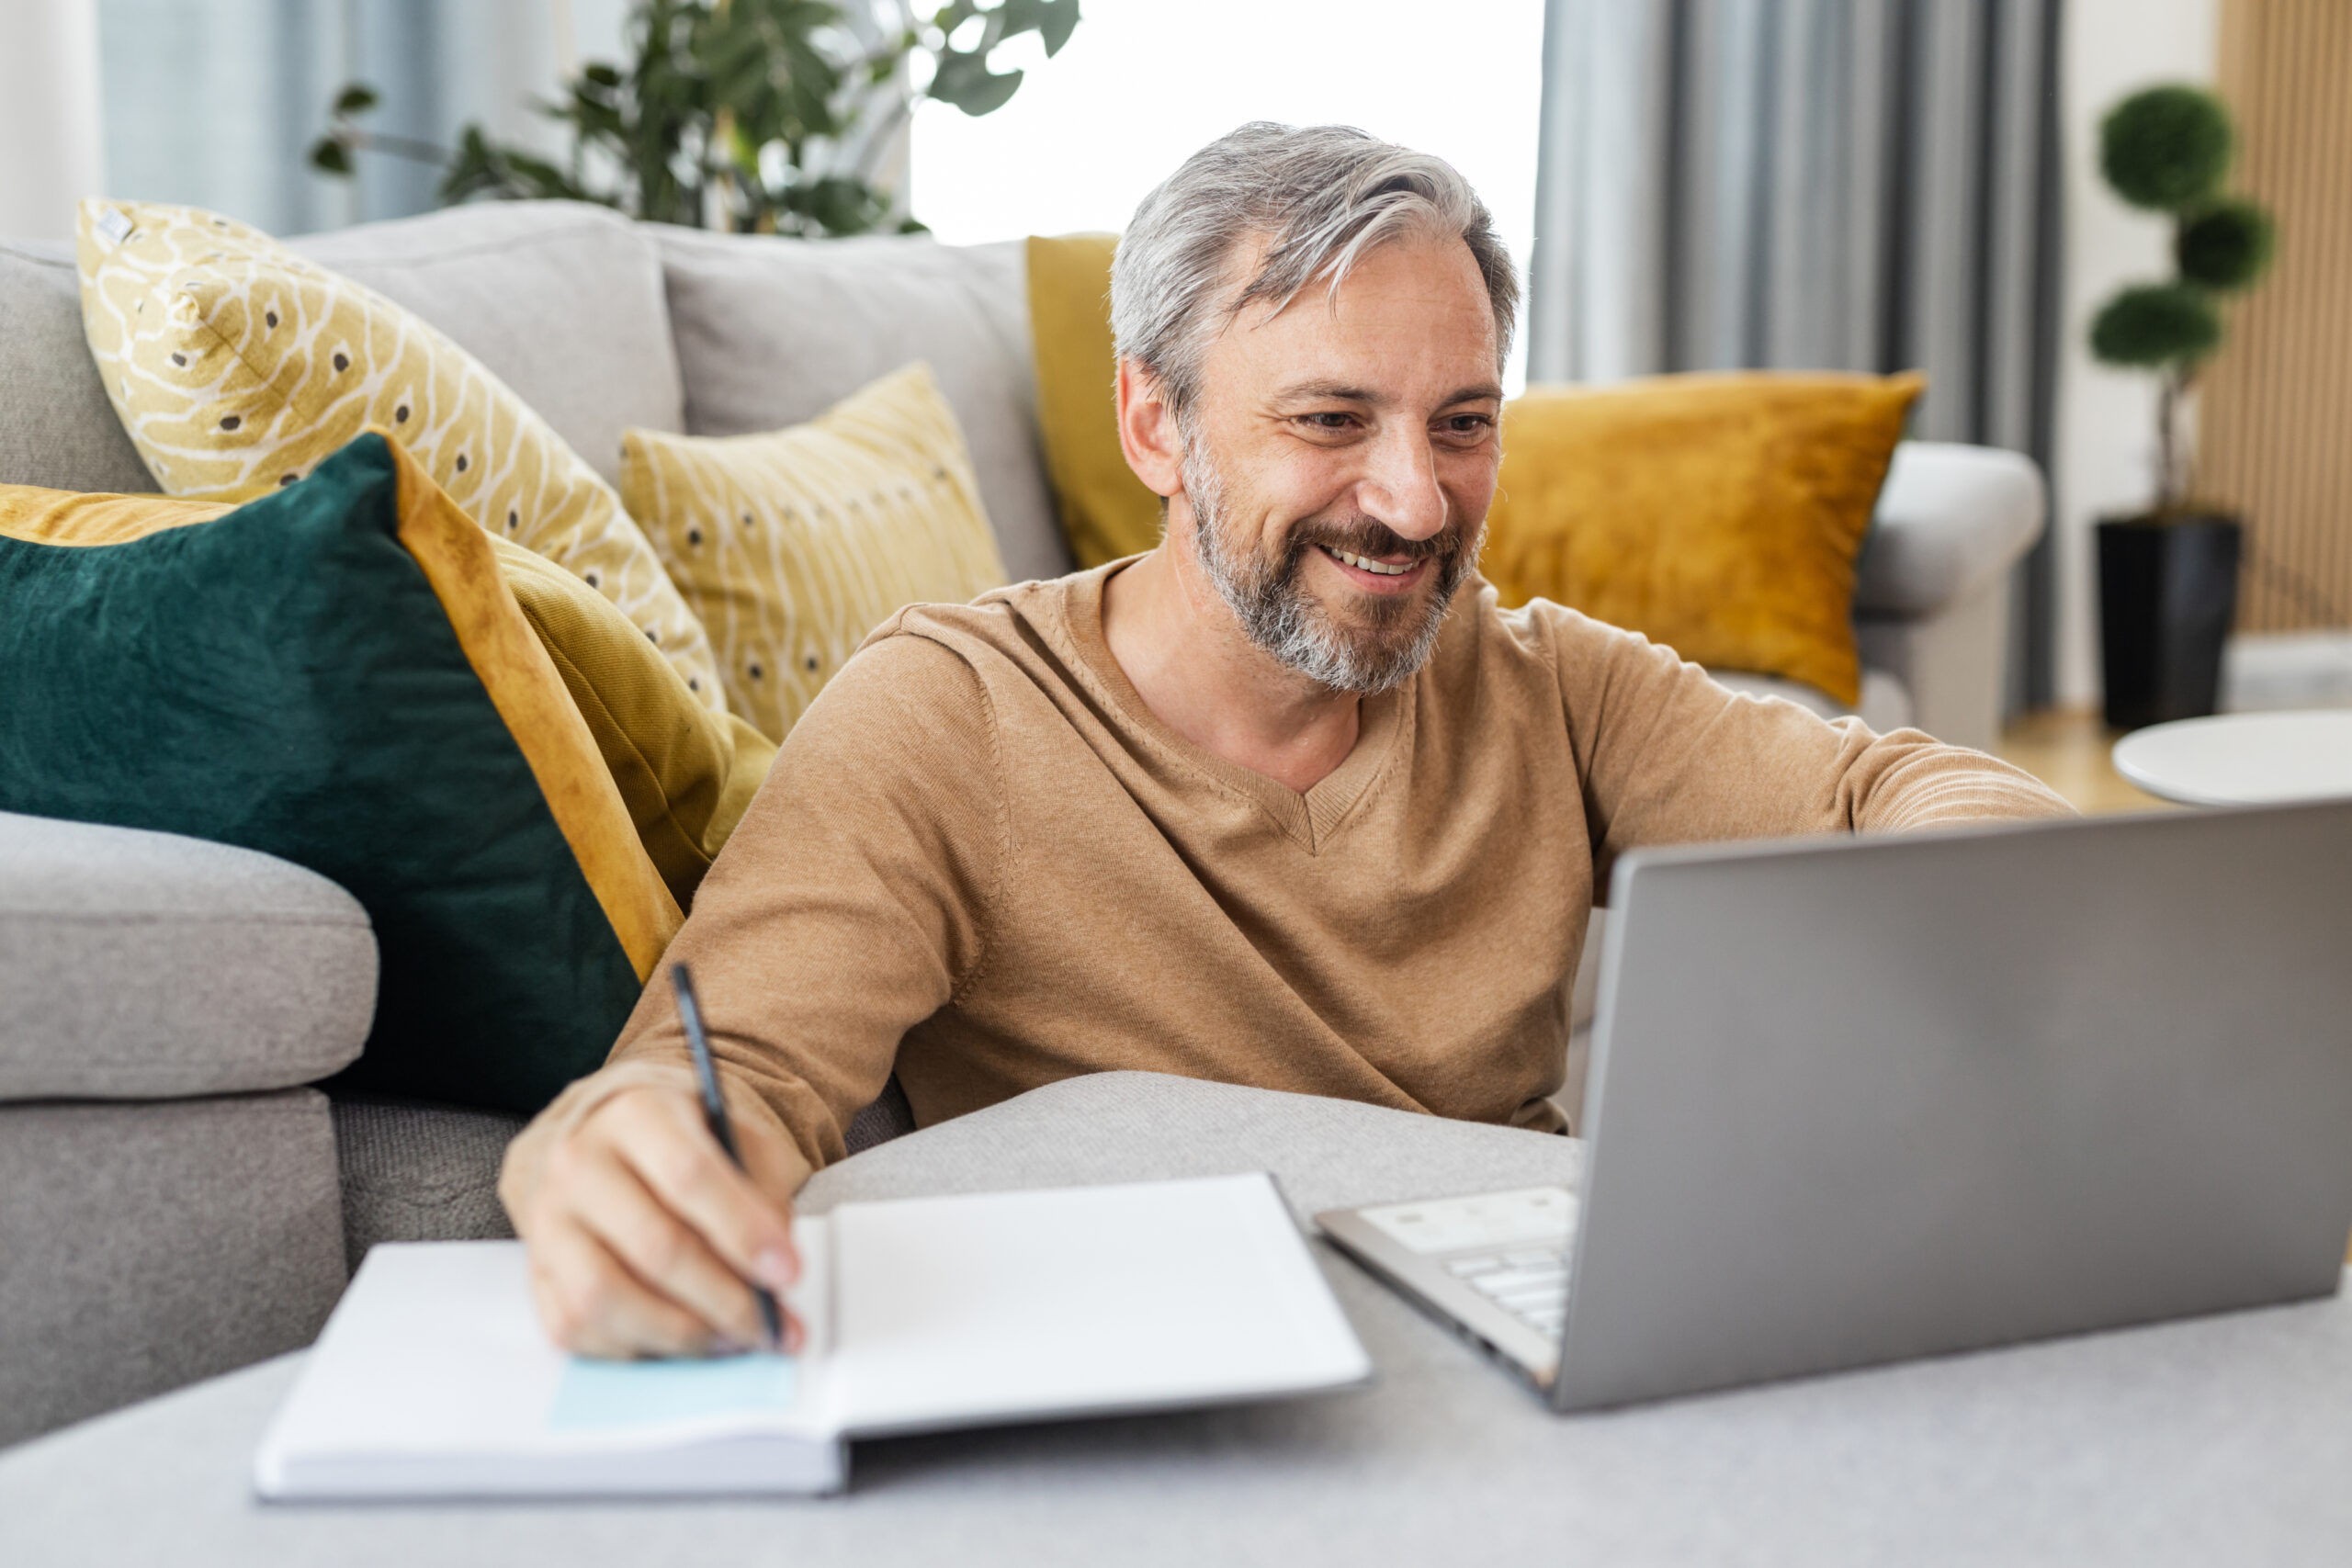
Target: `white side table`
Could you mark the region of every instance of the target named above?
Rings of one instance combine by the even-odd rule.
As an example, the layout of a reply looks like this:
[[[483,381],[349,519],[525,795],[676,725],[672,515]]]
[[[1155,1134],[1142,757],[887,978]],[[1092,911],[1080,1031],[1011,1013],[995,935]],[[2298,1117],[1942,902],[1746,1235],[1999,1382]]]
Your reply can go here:
[[[2160,798],[2195,806],[2256,805],[2352,797],[2352,709],[2316,710],[2226,715],[2155,725],[2121,737],[2111,749],[2115,768],[2128,781]]]

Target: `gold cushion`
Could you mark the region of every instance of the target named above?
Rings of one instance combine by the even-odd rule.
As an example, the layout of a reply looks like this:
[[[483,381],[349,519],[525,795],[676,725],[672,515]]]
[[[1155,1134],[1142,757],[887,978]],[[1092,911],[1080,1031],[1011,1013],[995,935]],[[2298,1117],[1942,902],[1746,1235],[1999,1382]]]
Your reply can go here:
[[[198,209],[161,204],[89,200],[81,205],[78,248],[85,333],[118,414],[159,485],[171,495],[235,503],[294,481],[371,423],[393,434],[458,506],[490,530],[568,569],[618,606],[710,706],[720,705],[709,642],[611,488],[485,367],[413,314],[359,285],[300,258],[257,230]]]
[[[1647,637],[1705,666],[1774,674],[1812,684],[1849,706],[1859,702],[1860,670],[1850,618],[1857,558],[1908,409],[1925,385],[1923,376],[1739,373],[1661,377],[1603,389],[1533,388],[1505,409],[1502,470],[1480,565],[1508,606],[1543,596]]]
[[[1111,266],[1118,237],[1113,234],[1080,234],[1057,237],[1031,237],[1027,243],[1027,276],[1040,427],[1060,525],[1080,568],[1091,568],[1154,547],[1160,537],[1160,500],[1131,471],[1121,450],[1115,418],[1114,340],[1107,309]]]
[[[777,748],[744,720],[704,707],[672,667],[616,608],[570,573],[518,546],[481,534],[499,575],[577,709],[642,846],[675,903],[685,907],[763,780]],[[86,494],[0,486],[0,535],[45,544],[98,546],[123,543],[167,529],[208,522],[233,509],[227,504],[133,495]],[[402,480],[412,485],[414,463],[402,455]]]
[[[1005,571],[981,503],[960,429],[927,367],[917,362],[869,384],[810,423],[769,434],[705,439],[634,429],[625,433],[621,491],[717,644],[729,706],[777,741],[876,624],[910,603],[963,602],[1005,581]]]
[[[777,745],[740,716],[705,708],[676,671],[616,609],[571,574],[525,549],[491,537],[500,570],[584,718],[626,804],[643,846],[680,904],[686,904],[759,788],[775,755]]]

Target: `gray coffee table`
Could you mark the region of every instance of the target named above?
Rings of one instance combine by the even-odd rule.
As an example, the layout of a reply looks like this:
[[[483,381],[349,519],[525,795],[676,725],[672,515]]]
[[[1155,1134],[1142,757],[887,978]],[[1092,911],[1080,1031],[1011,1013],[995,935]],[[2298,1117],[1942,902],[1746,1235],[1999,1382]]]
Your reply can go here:
[[[1380,1371],[1370,1392],[1296,1404],[861,1444],[849,1494],[831,1500],[750,1504],[263,1508],[248,1497],[249,1456],[300,1361],[285,1357],[0,1454],[0,1563],[227,1564],[1046,1564],[1709,1563],[2339,1562],[2352,1558],[2352,1308],[2340,1299],[1566,1420],[1328,1251],[1323,1261]],[[1068,1082],[864,1154],[815,1179],[810,1208],[865,1197],[1271,1168],[1296,1210],[1575,1179],[1578,1145],[1563,1139],[1143,1074]]]

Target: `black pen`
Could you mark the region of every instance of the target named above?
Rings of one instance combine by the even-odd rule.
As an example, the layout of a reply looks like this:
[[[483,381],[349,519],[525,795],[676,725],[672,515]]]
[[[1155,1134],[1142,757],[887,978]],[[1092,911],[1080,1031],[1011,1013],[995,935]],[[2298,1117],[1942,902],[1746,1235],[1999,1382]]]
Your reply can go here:
[[[680,1018],[688,1040],[698,1077],[707,1121],[711,1134],[739,1170],[746,1168],[735,1141],[720,1089],[688,966],[682,963],[673,965],[671,972]],[[769,1347],[779,1351],[784,1346],[782,1321],[775,1298],[766,1288],[754,1286],[754,1292]]]

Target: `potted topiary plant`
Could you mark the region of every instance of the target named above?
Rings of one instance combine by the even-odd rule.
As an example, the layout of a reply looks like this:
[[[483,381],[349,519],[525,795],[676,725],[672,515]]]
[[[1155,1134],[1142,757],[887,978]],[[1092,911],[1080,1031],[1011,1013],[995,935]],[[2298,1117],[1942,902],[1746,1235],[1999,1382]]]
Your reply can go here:
[[[2154,507],[2146,514],[2102,520],[2098,528],[2105,716],[2119,729],[2212,713],[2216,705],[2222,649],[2233,621],[2244,530],[2237,516],[2189,499],[2179,429],[2185,398],[2223,336],[2216,297],[2249,287],[2267,265],[2275,246],[2275,225],[2266,209],[2247,198],[2221,194],[2234,149],[2234,132],[2225,107],[2210,93],[2187,85],[2165,85],[2137,93],[2117,105],[2101,122],[2101,169],[2109,186],[2125,202],[2172,217],[2176,278],[2124,288],[2096,315],[2089,347],[2102,363],[2152,371],[2160,378]]]

